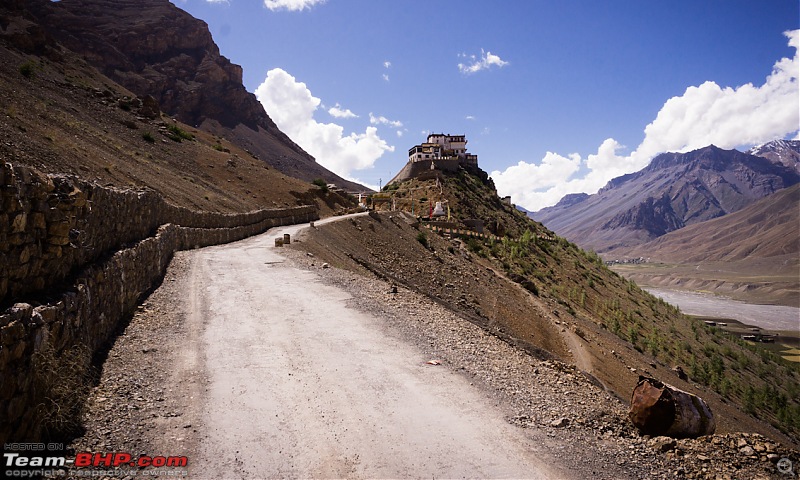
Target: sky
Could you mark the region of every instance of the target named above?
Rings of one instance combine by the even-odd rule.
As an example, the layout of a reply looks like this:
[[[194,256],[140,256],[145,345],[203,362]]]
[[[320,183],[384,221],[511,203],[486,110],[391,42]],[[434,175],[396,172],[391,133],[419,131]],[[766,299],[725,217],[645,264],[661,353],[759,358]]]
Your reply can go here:
[[[567,193],[594,193],[614,177],[644,168],[655,155],[668,151],[688,151],[710,145],[742,149],[776,139],[798,139],[800,124],[800,88],[798,81],[800,38],[800,3],[796,0],[560,0],[488,1],[465,0],[171,0],[178,6],[206,22],[222,54],[243,67],[245,87],[255,94],[277,126],[329,170],[373,188],[385,185],[407,162],[409,148],[425,141],[428,133],[466,134],[469,152],[478,155],[480,167],[491,174],[501,196],[511,195],[514,203],[532,211],[552,205]]]

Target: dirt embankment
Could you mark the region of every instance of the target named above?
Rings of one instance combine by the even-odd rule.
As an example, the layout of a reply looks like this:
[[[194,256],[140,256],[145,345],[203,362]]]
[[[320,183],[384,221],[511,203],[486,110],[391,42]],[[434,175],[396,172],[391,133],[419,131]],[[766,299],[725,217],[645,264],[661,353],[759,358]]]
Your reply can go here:
[[[675,365],[645,354],[598,324],[598,320],[583,314],[571,314],[567,305],[552,296],[534,295],[509,279],[489,260],[473,252],[465,241],[446,239],[416,226],[408,215],[396,213],[383,213],[352,219],[305,231],[300,240],[302,249],[313,254],[315,263],[324,262],[399,285],[426,296],[501,339],[522,349],[537,358],[556,359],[576,366],[594,382],[627,403],[640,374],[649,375],[698,395],[707,400],[717,415],[718,431],[723,433],[744,431],[757,432],[790,444],[794,442],[770,425],[751,417],[710,389],[680,378],[672,369]]]

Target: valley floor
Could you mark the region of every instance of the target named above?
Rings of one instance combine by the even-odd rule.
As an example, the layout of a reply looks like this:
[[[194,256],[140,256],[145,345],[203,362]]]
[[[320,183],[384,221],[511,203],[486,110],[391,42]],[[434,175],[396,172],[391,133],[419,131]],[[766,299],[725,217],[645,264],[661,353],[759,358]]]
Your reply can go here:
[[[618,264],[611,267],[616,272],[644,287],[651,287],[676,290],[712,293],[748,303],[766,305],[779,305],[800,308],[800,269],[797,265],[797,260],[784,260],[780,257],[770,260],[726,263],[722,262],[708,262],[700,264],[680,264],[655,262],[638,264]]]
[[[188,478],[384,477],[629,478],[783,478],[773,464],[780,457],[799,460],[797,453],[756,434],[716,435],[695,440],[666,441],[639,437],[628,422],[624,403],[596,386],[572,366],[530,357],[425,297],[381,281],[325,266],[301,251],[270,247],[274,236],[291,231],[284,227],[235,244],[177,253],[162,284],[141,307],[109,353],[99,384],[92,393],[84,420],[86,432],[71,444],[76,451],[118,452],[188,456]]]

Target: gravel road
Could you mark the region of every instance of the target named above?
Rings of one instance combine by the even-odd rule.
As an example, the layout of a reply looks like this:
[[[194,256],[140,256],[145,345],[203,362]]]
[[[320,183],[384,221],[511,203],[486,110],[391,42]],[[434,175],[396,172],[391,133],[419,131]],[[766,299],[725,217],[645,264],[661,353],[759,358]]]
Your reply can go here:
[[[653,478],[781,478],[773,462],[785,457],[797,462],[797,454],[758,435],[743,433],[670,441],[638,436],[627,419],[626,406],[569,364],[531,357],[426,297],[399,287],[393,294],[388,283],[335,268],[327,268],[301,249],[275,249],[273,238],[288,232],[297,240],[298,227],[280,227],[260,236],[228,245],[176,253],[163,282],[138,309],[109,352],[83,417],[84,433],[69,444],[73,452],[129,452],[135,455],[185,455],[189,460],[188,471],[160,472],[199,479],[270,478]],[[83,478],[88,471],[69,472],[65,478]],[[131,474],[114,478],[141,478]]]
[[[380,319],[346,306],[350,295],[337,287],[321,283],[315,274],[284,264],[285,258],[274,251],[273,235],[264,235],[242,242],[202,250],[195,255],[191,271],[191,320],[204,329],[199,343],[209,383],[201,414],[208,439],[193,460],[194,469],[211,478],[301,477],[328,478],[436,478],[556,478],[560,476],[536,457],[539,446],[519,427],[509,424],[490,400],[462,376],[445,367],[426,363],[432,359],[415,347],[385,334]],[[277,233],[294,233],[294,229],[281,228]]]

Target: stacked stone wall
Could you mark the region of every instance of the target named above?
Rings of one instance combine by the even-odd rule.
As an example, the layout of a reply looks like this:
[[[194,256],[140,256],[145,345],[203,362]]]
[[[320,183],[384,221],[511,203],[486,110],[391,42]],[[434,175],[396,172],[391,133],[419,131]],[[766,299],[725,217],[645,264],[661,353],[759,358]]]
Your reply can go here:
[[[316,205],[227,215],[193,211],[169,205],[155,192],[135,192],[103,187],[69,177],[45,176],[29,168],[0,164],[2,207],[0,211],[0,293],[7,307],[0,315],[0,443],[11,441],[39,441],[68,424],[79,408],[65,392],[85,384],[81,380],[91,368],[91,357],[112,339],[122,322],[133,310],[142,298],[162,277],[175,251],[235,241],[263,232],[274,226],[312,221],[318,218]]]

